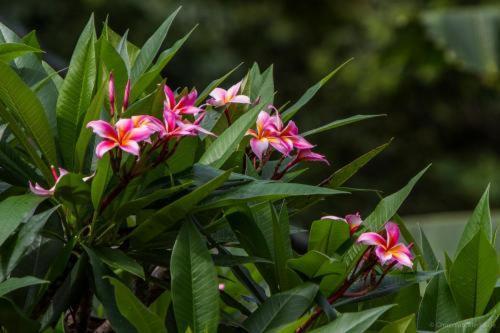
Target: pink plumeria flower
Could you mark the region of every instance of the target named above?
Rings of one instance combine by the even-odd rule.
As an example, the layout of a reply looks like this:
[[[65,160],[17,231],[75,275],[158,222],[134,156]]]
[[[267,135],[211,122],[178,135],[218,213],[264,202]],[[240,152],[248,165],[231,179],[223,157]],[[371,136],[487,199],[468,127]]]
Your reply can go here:
[[[295,158],[297,162],[308,161],[314,161],[326,163],[328,165],[330,164],[329,163],[325,156],[321,154],[313,152],[309,149],[302,149],[300,150],[299,150],[296,157]]]
[[[140,152],[139,142],[148,140],[153,132],[150,128],[145,126],[135,127],[133,119],[123,118],[118,121],[114,127],[110,124],[102,120],[91,121],[87,124],[87,128],[92,128],[94,133],[104,139],[104,140],[97,145],[96,150],[96,154],[98,158],[102,158],[105,153],[114,148],[117,147],[124,151],[136,156],[139,156]]]
[[[274,117],[276,116],[270,116],[266,111],[261,111],[258,116],[256,123],[256,130],[250,129],[247,131],[246,135],[249,135],[253,137],[250,141],[250,145],[253,152],[261,161],[263,155],[268,149],[270,144],[277,149],[282,146],[281,140],[278,138],[278,134],[274,125],[275,122]]]
[[[223,106],[232,103],[246,104],[250,104],[250,98],[245,95],[238,95],[242,82],[240,81],[226,90],[222,88],[218,87],[213,90],[210,94],[212,98],[207,101],[207,104],[217,107]]]
[[[385,226],[385,238],[379,234],[374,232],[369,232],[361,234],[357,241],[359,243],[375,246],[375,254],[382,265],[396,262],[397,264],[411,268],[414,266],[412,261],[413,257],[408,247],[399,242],[400,233],[398,225],[392,222],[388,222]]]
[[[343,218],[331,215],[324,216],[320,219],[325,219],[336,220],[344,222],[348,224],[349,226],[350,234],[351,236],[360,228],[363,221],[359,212],[358,212],[354,214],[349,214],[347,215]]]
[[[277,114],[272,117],[272,122],[274,126],[280,140],[280,144],[275,147],[278,151],[287,156],[289,155],[294,148],[300,150],[309,150],[314,147],[314,146],[301,136],[299,134],[298,128],[293,121],[289,121],[285,127],[282,121],[280,116]]]
[[[211,132],[207,131],[198,125],[202,118],[203,117],[199,117],[195,122],[196,123],[191,123],[186,120],[180,120],[177,114],[166,108],[164,109],[163,116],[163,122],[155,118],[151,118],[152,123],[151,128],[158,132],[160,137],[166,139],[174,137],[193,136],[197,136],[199,132],[207,134],[213,135]]]
[[[178,100],[180,101],[176,101],[174,92],[170,88],[169,86],[165,85],[164,87],[164,91],[166,98],[164,104],[164,109],[168,110],[174,113],[179,116],[188,114],[195,115],[201,112],[203,110],[200,108],[195,106],[196,100],[198,95],[196,89],[194,89],[189,93]]]
[[[46,189],[42,187],[37,183],[33,184],[30,180],[29,185],[29,187],[32,193],[36,195],[47,197],[53,196],[55,192],[56,187],[61,178],[67,174],[68,174],[68,171],[62,168],[58,168],[59,174],[57,172],[55,167],[51,165],[51,169],[52,175],[54,179],[54,184],[51,188],[47,189]]]

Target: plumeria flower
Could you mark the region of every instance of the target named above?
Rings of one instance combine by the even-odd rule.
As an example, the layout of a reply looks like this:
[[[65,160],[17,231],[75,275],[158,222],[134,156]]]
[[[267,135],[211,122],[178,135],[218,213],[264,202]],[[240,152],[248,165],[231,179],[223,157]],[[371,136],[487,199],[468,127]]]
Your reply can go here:
[[[196,89],[194,89],[189,93],[178,100],[180,101],[176,101],[174,93],[166,84],[164,87],[164,91],[166,98],[164,104],[164,109],[168,110],[174,113],[179,116],[182,115],[190,114],[194,115],[199,113],[203,110],[200,108],[195,106],[196,100],[198,95]]]
[[[278,151],[287,156],[288,156],[293,149],[304,150],[309,150],[314,147],[314,146],[301,136],[299,134],[298,128],[293,121],[289,121],[285,127],[279,115],[278,114],[272,117],[272,122],[274,126],[280,140],[280,144],[275,147]]]
[[[201,132],[206,134],[213,135],[211,132],[207,131],[198,125],[202,118],[203,117],[199,117],[195,122],[196,123],[191,123],[186,120],[180,120],[177,115],[177,114],[166,108],[163,113],[164,121],[162,122],[155,118],[150,118],[150,121],[152,121],[150,128],[159,133],[160,138],[165,138],[189,136],[195,136]]]
[[[52,175],[54,179],[54,184],[51,188],[47,189],[46,189],[42,187],[37,183],[33,184],[30,180],[29,185],[29,187],[32,193],[33,193],[40,196],[49,197],[54,195],[56,187],[61,178],[67,174],[68,174],[68,171],[62,168],[58,168],[59,175],[57,172],[55,167],[51,165],[51,169]]]
[[[336,220],[344,222],[348,224],[349,226],[350,234],[352,235],[360,228],[363,221],[362,220],[361,216],[358,211],[357,213],[353,214],[349,214],[347,215],[343,218],[331,215],[324,216],[320,219],[325,219]]]
[[[375,254],[382,265],[389,263],[395,263],[412,268],[414,266],[412,261],[413,257],[408,247],[401,243],[398,243],[400,235],[399,227],[394,222],[388,222],[385,226],[385,238],[379,234],[374,232],[369,232],[361,234],[357,241],[359,243],[375,246]]]
[[[105,153],[114,148],[117,147],[124,151],[136,156],[139,156],[140,152],[139,142],[148,140],[153,132],[148,126],[134,127],[134,120],[127,118],[123,118],[118,121],[114,127],[110,124],[102,120],[91,121],[87,124],[87,128],[92,128],[94,133],[104,139],[104,140],[97,145],[96,150],[96,154],[98,158],[102,158]]]
[[[302,149],[300,150],[299,150],[295,159],[297,162],[308,161],[316,161],[325,163],[329,166],[329,163],[325,156],[321,154],[313,152],[309,149]]]
[[[210,94],[212,98],[207,101],[207,104],[217,107],[223,106],[231,103],[250,104],[250,98],[245,95],[238,95],[242,82],[240,81],[231,87],[227,90],[219,87],[215,88]]]
[[[266,111],[261,111],[258,116],[256,123],[256,130],[250,129],[247,131],[246,135],[249,135],[253,137],[250,141],[250,145],[253,152],[257,157],[261,160],[264,153],[268,149],[270,144],[277,149],[283,145],[278,137],[278,133],[274,125],[275,122],[274,117],[276,116],[270,116]]]

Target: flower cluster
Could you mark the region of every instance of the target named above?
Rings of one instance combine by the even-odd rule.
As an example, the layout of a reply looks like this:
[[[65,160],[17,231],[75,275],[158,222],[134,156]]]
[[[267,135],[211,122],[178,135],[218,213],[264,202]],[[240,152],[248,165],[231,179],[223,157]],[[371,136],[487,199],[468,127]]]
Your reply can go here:
[[[385,230],[382,234],[373,232],[367,232],[360,235],[357,242],[365,245],[374,246],[374,253],[382,265],[386,264],[404,266],[412,268],[413,266],[413,257],[410,251],[411,246],[407,246],[399,242],[400,235],[400,231],[397,224],[389,221],[385,225]]]

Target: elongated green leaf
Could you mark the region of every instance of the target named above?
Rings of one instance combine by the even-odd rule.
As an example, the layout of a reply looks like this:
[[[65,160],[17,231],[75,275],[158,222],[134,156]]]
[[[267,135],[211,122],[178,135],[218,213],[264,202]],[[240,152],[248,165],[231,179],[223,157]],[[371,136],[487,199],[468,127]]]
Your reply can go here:
[[[0,202],[0,216],[2,216],[2,221],[0,224],[0,245],[2,245],[5,241],[17,228],[20,224],[28,220],[32,216],[37,206],[46,198],[30,194],[10,197]]]
[[[474,237],[479,230],[482,230],[490,241],[492,238],[492,226],[490,210],[489,205],[489,190],[490,186],[488,185],[480,200],[474,210],[465,227],[459,242],[456,253],[458,254],[463,247]]]
[[[439,263],[436,257],[429,241],[427,237],[422,229],[420,225],[419,224],[419,228],[421,241],[422,254],[425,262],[427,266],[427,268],[423,267],[423,269],[437,269],[439,264]]]
[[[216,271],[207,248],[199,233],[190,221],[186,221],[183,225],[174,245],[170,266],[172,283],[172,299],[176,321],[180,332],[184,332],[189,328],[194,332],[205,332],[209,333],[217,331],[219,312],[218,302],[219,304],[218,285]]]
[[[39,323],[31,319],[16,306],[13,302],[8,299],[4,298],[0,298],[0,327],[4,328],[9,332],[35,333],[39,332]]]
[[[109,278],[110,283],[113,285],[116,299],[116,302],[121,313],[133,324],[139,333],[157,333],[166,332],[166,329],[161,319],[153,312],[148,309],[125,285],[115,278]]]
[[[292,183],[286,183],[267,181],[255,181],[235,188],[219,196],[216,196],[205,201],[202,207],[203,209],[232,205],[237,203],[249,201],[255,202],[267,200],[276,200],[289,197],[306,196],[323,196],[343,194],[347,194],[347,192],[315,186]]]
[[[240,117],[215,140],[208,148],[199,160],[199,163],[212,166],[217,168],[221,167],[235,150],[245,135],[246,131],[253,126],[258,114],[269,102],[269,100],[262,99],[260,103],[252,108]]]
[[[158,315],[163,322],[165,321],[169,307],[171,302],[171,292],[168,290],[166,290],[149,306],[149,310]]]
[[[86,128],[86,124],[93,120],[99,119],[103,105],[106,95],[106,83],[103,83],[97,92],[92,101],[90,106],[86,113],[83,121],[83,125],[81,129],[76,143],[75,152],[75,170],[79,171],[83,171],[84,167],[91,163],[86,163],[86,157],[89,151],[89,147],[93,134],[91,129]]]
[[[287,109],[282,113],[282,117],[285,122],[289,120],[308,102],[312,99],[322,86],[328,82],[336,73],[348,63],[353,59],[351,58],[336,68],[326,76],[313,86],[308,89],[299,99],[299,100]]]
[[[364,226],[372,231],[379,231],[388,220],[395,215],[397,211],[418,181],[430,166],[428,166],[415,176],[400,190],[388,196],[381,200],[375,209],[364,221]],[[366,247],[361,245],[353,245],[344,256],[345,260],[349,267],[352,267],[356,262]]]
[[[392,141],[392,140],[380,146],[379,146],[359,157],[353,161],[336,171],[331,177],[328,183],[328,187],[334,188],[338,187],[342,185],[356,173],[365,165],[372,159],[385,149]]]
[[[327,219],[319,220],[313,222],[310,229],[308,247],[309,251],[316,250],[329,256],[333,256],[339,247],[347,241],[350,237],[349,225],[343,221]]]
[[[43,52],[38,48],[20,43],[5,43],[0,45],[0,61],[3,61],[7,63],[14,59],[27,53],[34,53]]]
[[[498,313],[485,314],[486,315],[460,321],[453,323],[439,329],[436,333],[488,333],[492,332],[491,329],[495,327],[495,323],[499,317]]]
[[[348,118],[343,119],[334,121],[330,123],[315,129],[308,131],[305,132],[301,135],[304,136],[304,137],[324,132],[329,130],[347,125],[361,121],[378,117],[382,117],[387,115],[385,114],[379,114],[375,115],[358,115],[352,116]]]
[[[311,333],[327,333],[332,332],[353,333],[364,332],[369,329],[372,324],[383,314],[390,309],[394,305],[388,305],[354,313],[344,313],[332,322],[324,326],[317,329],[311,331]]]
[[[249,317],[244,321],[243,325],[248,332],[257,333],[265,332],[289,323],[300,317],[309,307],[318,291],[318,287],[313,284],[306,283],[290,290],[280,293],[274,295],[268,299]]]
[[[59,206],[56,206],[42,213],[32,216],[20,229],[16,236],[7,242],[8,248],[6,249],[2,249],[2,255],[0,258],[0,281],[2,276],[4,277],[9,275],[19,262],[28,249],[33,243],[41,230],[45,225],[48,219]]]
[[[216,266],[229,267],[233,266],[246,264],[251,263],[266,263],[270,264],[273,262],[269,260],[264,258],[249,256],[226,255],[213,255],[212,258]]]
[[[120,269],[128,272],[140,278],[145,279],[144,271],[141,265],[121,251],[117,249],[107,248],[94,248],[94,253],[98,256],[100,260],[109,266],[114,269]]]
[[[68,72],[61,87],[56,107],[58,132],[60,143],[60,147],[65,165],[70,168],[74,166],[74,156],[75,148],[78,136],[85,113],[89,107],[92,99],[92,94],[96,80],[95,38],[94,23],[94,19],[92,15],[89,21],[81,34],[71,59]]]
[[[115,331],[119,332],[130,333],[137,332],[134,328],[126,318],[128,318],[121,313],[117,303],[116,294],[113,287],[109,281],[109,279],[103,279],[104,276],[113,277],[113,273],[106,268],[94,251],[86,247],[84,247],[86,253],[88,254],[92,268],[93,275],[93,279],[95,286],[95,292],[96,296],[103,305],[105,311],[106,317],[110,322]]]
[[[12,291],[29,286],[34,285],[45,283],[48,283],[48,281],[42,280],[38,278],[30,276],[26,276],[26,277],[17,278],[17,277],[10,278],[0,283],[0,297],[1,297],[7,294]]]
[[[395,321],[385,326],[380,332],[381,333],[412,333],[416,332],[415,315],[413,314],[411,315],[410,315]]]
[[[427,286],[419,308],[418,317],[418,328],[422,330],[427,330],[432,331],[438,327],[441,327],[455,322],[460,320],[460,315],[452,295],[444,273],[442,273],[432,278]]]
[[[51,163],[56,164],[57,159],[55,145],[52,132],[47,118],[42,105],[35,94],[11,68],[7,64],[0,62],[0,98],[9,109],[8,112],[15,112],[15,116],[20,120],[22,125],[27,132],[34,140],[47,160]]]
[[[163,42],[174,19],[181,8],[180,6],[178,9],[171,14],[145,43],[141,49],[132,67],[131,72],[131,78],[134,83],[140,76],[140,75],[146,71],[153,61]]]
[[[492,294],[498,275],[498,262],[497,253],[490,243],[483,230],[479,230],[476,234],[462,249],[458,254],[449,271],[449,282],[452,293],[463,317],[466,318],[482,315],[485,308]]]
[[[109,154],[107,154],[98,161],[96,169],[96,173],[92,180],[91,187],[91,198],[94,209],[98,210],[100,206],[102,197],[104,193],[109,180],[112,174],[111,165],[110,161]]]
[[[288,265],[289,267],[306,275],[307,277],[312,278],[333,274],[338,275],[344,275],[345,271],[345,266],[342,262],[333,259],[322,253],[313,250],[308,252],[301,257],[288,260]]]
[[[190,36],[192,32],[196,29],[196,25],[192,30],[188,32],[185,36],[174,43],[172,47],[164,51],[160,54],[156,63],[153,67],[140,76],[136,83],[134,85],[131,92],[131,101],[135,101],[145,90],[159,75],[164,68],[176,54]]]
[[[133,231],[129,236],[142,243],[147,242],[163,231],[166,230],[185,217],[191,212],[198,203],[224,183],[230,177],[230,171],[226,171],[203,185],[197,188],[190,193],[177,200],[156,212],[151,218],[144,222]]]
[[[197,105],[201,104],[213,89],[219,86],[235,71],[243,64],[241,63],[232,69],[227,73],[221,77],[211,82],[199,95],[196,101],[196,105]],[[209,130],[211,130],[211,128],[203,127]]]

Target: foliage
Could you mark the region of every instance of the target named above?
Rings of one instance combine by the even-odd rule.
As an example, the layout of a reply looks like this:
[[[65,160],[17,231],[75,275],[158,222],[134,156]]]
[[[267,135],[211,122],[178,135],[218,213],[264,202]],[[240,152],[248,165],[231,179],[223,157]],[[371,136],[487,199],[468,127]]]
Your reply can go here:
[[[274,105],[273,66],[263,71],[255,63],[241,80],[226,90],[220,87],[230,75],[222,76],[198,95],[196,89],[170,89],[160,72],[190,36],[192,31],[161,53],[163,42],[178,11],[174,12],[140,48],[105,25],[98,32],[92,16],[78,39],[67,74],[63,77],[39,58],[35,34],[23,39],[2,25],[0,116],[3,127],[0,139],[0,178],[2,185],[0,241],[0,328],[7,332],[112,332],[213,332],[220,331],[277,332],[334,331],[357,332],[380,329],[384,332],[413,332],[431,327],[447,332],[462,322],[483,331],[492,326],[499,314],[495,298],[498,260],[494,245],[487,190],[466,227],[456,257],[447,261],[445,270],[435,265],[435,258],[427,241],[418,246],[396,213],[427,168],[418,173],[402,189],[382,199],[364,222],[358,213],[343,217],[327,216],[311,224],[308,252],[302,253],[293,247],[289,237],[296,231],[290,226],[297,212],[320,201],[347,194],[340,186],[388,145],[379,146],[340,169],[315,186],[294,182],[295,177],[308,172],[305,162],[329,163],[305,137],[375,116],[352,116],[300,134],[294,121],[284,122],[300,111],[326,81],[336,74],[335,70],[311,88],[289,108]],[[428,284],[418,310],[414,300],[421,298],[418,283]],[[408,246],[400,239],[400,229]]]

